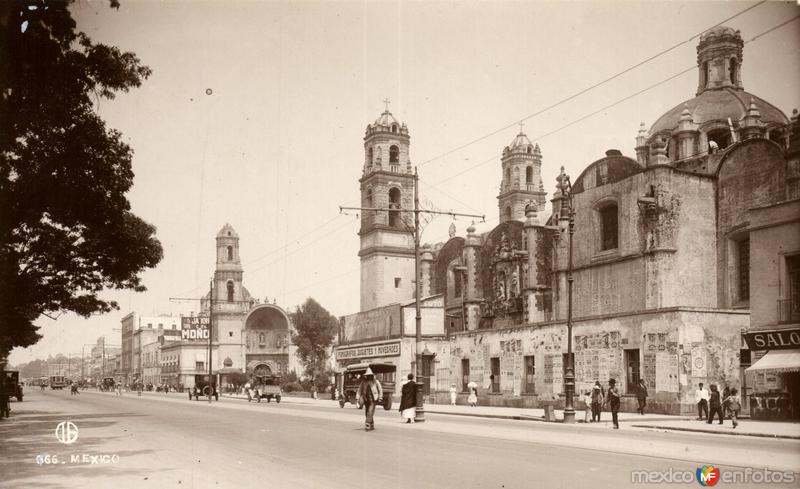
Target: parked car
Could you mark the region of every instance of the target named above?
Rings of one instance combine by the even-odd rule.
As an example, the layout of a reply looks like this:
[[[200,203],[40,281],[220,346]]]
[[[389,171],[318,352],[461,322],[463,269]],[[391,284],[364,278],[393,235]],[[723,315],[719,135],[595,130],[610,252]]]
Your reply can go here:
[[[213,396],[215,400],[219,400],[219,395],[214,377],[210,382],[208,375],[195,375],[195,384],[193,388],[189,390],[189,400],[192,400],[193,396],[195,400],[199,400],[201,395],[209,397]]]
[[[366,371],[369,367],[375,375],[376,379],[380,382],[383,390],[383,398],[381,404],[385,410],[390,410],[392,406],[392,397],[395,390],[396,382],[396,365],[389,363],[384,363],[376,362],[374,363],[362,363],[350,365],[341,371],[340,384],[339,388],[340,392],[339,404],[342,409],[348,402],[354,404],[359,410],[362,406],[357,395],[362,376]]]
[[[0,380],[1,381],[5,382],[6,391],[9,397],[16,397],[17,401],[21,402],[23,399],[23,387],[19,380],[19,371],[2,371],[2,376]]]

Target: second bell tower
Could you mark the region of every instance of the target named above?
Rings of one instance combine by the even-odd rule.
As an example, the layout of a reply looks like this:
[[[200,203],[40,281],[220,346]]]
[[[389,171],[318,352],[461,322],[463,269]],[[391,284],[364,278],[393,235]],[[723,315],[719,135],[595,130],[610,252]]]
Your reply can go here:
[[[397,211],[363,211],[361,215],[360,241],[361,279],[360,310],[365,311],[392,303],[408,301],[414,298],[414,263],[413,214],[399,211],[413,209],[414,187],[414,175],[409,158],[409,133],[405,124],[400,124],[388,110],[388,100],[387,108],[374,123],[367,125],[364,138],[365,157],[360,182],[361,206],[365,208],[398,209]]]

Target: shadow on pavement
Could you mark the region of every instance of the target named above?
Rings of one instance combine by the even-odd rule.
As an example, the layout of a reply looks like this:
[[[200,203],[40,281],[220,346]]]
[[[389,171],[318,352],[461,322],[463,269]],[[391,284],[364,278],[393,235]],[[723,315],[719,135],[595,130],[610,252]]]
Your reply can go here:
[[[117,418],[143,415],[128,413],[106,413],[88,414],[58,413],[29,410],[14,411],[12,418],[0,421],[0,481],[13,487],[34,486],[38,488],[77,487],[71,479],[89,477],[96,478],[141,475],[141,471],[121,468],[118,464],[93,464],[82,461],[73,463],[70,457],[75,456],[106,454],[107,450],[102,449],[109,441],[118,437],[81,435],[75,444],[68,445],[60,443],[55,436],[56,425],[63,421],[73,421],[82,430],[111,427],[119,422]],[[146,450],[114,451],[121,458],[152,453],[156,450]],[[44,463],[36,458],[40,455],[58,456],[58,463]],[[53,476],[58,481],[49,481]]]

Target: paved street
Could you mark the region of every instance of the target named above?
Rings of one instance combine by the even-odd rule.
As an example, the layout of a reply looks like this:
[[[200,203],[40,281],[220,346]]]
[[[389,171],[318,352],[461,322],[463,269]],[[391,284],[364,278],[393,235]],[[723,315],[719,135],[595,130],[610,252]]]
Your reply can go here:
[[[287,398],[280,404],[252,404],[227,397],[216,403],[189,401],[182,395],[124,393],[123,397],[88,391],[73,397],[66,391],[30,391],[23,403],[12,403],[13,417],[0,423],[1,487],[92,487],[103,488],[180,487],[184,488],[227,487],[430,487],[489,488],[574,487],[591,483],[594,487],[631,486],[631,470],[689,470],[693,473],[702,463],[720,465],[723,471],[741,467],[800,470],[800,441],[685,433],[668,433],[637,429],[607,430],[533,422],[429,414],[427,424],[402,425],[396,412],[377,411],[376,432],[364,433],[362,412],[350,406],[340,410],[325,402],[316,405]],[[72,420],[81,432],[78,441],[71,445],[61,444],[54,435],[58,422]],[[83,460],[83,455],[118,455],[118,462],[92,464],[92,459]],[[37,465],[36,455],[58,455],[58,464]]]

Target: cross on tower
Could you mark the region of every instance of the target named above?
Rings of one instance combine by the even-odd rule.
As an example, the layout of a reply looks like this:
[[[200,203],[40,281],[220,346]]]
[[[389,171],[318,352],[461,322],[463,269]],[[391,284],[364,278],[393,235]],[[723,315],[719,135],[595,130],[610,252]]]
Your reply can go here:
[[[520,134],[523,134],[523,126],[525,125],[523,121],[521,121],[517,124],[520,126]]]
[[[385,111],[388,112],[388,107],[390,103],[390,100],[387,98],[386,97],[383,101],[385,105]]]

